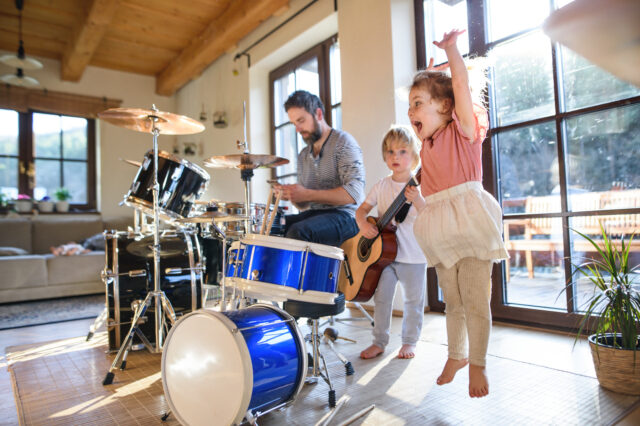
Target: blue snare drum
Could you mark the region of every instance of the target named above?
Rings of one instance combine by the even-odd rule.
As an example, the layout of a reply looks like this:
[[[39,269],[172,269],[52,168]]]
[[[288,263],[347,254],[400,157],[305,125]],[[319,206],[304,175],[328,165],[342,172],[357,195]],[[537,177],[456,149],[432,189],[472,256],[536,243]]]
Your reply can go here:
[[[341,263],[344,257],[342,249],[326,245],[273,236],[250,234],[244,237],[236,247],[236,262],[228,268],[228,276],[232,285],[251,294],[265,295],[265,299],[278,301],[287,300],[295,300],[314,303],[333,304],[337,293],[337,283]]]
[[[289,314],[273,306],[258,304],[240,310],[224,312],[202,309],[185,316],[173,326],[167,338],[162,355],[162,381],[165,395],[172,412],[183,425],[237,424],[275,409],[291,404],[304,384],[307,368],[307,357],[304,341],[295,321]]]

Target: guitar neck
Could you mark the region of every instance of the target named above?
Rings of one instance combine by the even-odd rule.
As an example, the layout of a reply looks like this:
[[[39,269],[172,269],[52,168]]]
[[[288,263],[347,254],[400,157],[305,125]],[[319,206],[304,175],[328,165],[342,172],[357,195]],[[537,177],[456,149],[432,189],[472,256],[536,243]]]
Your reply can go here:
[[[416,178],[416,176],[412,176],[386,211],[378,220],[376,223],[376,226],[380,232],[384,229],[397,213],[404,204],[406,200],[404,193],[407,187],[412,186],[418,186],[419,182]],[[419,175],[420,171],[416,174]]]

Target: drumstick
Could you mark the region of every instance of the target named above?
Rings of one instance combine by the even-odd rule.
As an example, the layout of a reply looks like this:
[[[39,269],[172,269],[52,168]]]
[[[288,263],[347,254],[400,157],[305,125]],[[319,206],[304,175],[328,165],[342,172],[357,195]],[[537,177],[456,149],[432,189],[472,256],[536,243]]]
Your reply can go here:
[[[282,192],[283,191],[279,190],[277,192],[276,198],[273,209],[273,213],[271,214],[270,218],[266,232],[269,235],[272,227],[272,224],[276,216]]]
[[[265,227],[267,223],[269,217],[269,213],[272,200],[273,191],[273,187],[271,185],[270,187],[269,194],[268,196],[266,208],[264,213],[263,220],[259,234],[264,236],[265,232]]]

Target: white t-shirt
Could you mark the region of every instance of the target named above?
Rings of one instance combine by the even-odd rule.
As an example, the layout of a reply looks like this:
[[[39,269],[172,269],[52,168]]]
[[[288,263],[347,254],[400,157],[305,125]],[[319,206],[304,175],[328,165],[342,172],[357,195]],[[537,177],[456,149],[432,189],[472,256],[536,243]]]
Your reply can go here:
[[[418,244],[414,235],[413,229],[414,223],[418,214],[416,207],[412,205],[404,221],[399,224],[393,218],[392,223],[397,226],[396,234],[398,246],[397,251],[396,262],[409,263],[426,263],[426,259],[421,248]],[[392,176],[387,176],[376,183],[367,196],[365,202],[372,206],[377,206],[378,210],[378,216],[381,217],[387,210],[406,185],[406,183],[398,182],[393,181]]]

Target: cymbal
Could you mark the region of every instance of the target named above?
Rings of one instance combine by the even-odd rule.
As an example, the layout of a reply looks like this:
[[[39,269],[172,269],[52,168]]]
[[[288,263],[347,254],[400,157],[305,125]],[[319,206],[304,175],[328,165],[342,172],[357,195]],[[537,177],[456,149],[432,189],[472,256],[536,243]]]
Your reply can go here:
[[[134,166],[139,167],[143,164],[142,163],[138,161],[128,159],[118,158],[122,161],[129,164]]]
[[[212,221],[219,222],[233,222],[246,220],[251,218],[249,216],[239,215],[228,215],[228,214],[216,211],[209,211],[198,216],[190,217],[176,220],[176,222],[181,223],[211,223]]]
[[[99,118],[114,125],[128,129],[146,133],[153,133],[154,122],[160,134],[173,135],[182,135],[200,133],[206,128],[202,123],[188,117],[171,113],[153,110],[134,108],[110,108],[98,114]]]
[[[162,237],[160,241],[160,257],[169,257],[181,254],[185,251],[185,245],[183,240],[177,237]],[[147,258],[153,258],[153,242],[154,244],[153,236],[148,236],[136,241],[129,243],[126,247],[126,251],[134,255]]]
[[[290,160],[272,155],[246,154],[237,154],[211,157],[207,160],[205,160],[204,165],[211,168],[225,168],[250,169],[275,167],[289,163]]]

